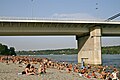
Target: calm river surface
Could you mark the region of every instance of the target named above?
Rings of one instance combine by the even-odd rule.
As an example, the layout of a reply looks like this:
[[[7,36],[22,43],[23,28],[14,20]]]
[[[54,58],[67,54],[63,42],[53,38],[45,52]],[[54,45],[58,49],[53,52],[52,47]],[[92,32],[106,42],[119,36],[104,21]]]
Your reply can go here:
[[[39,55],[34,57],[43,57],[51,59],[57,61],[63,61],[73,63],[77,63],[77,58],[78,60],[77,55],[78,54],[73,55]],[[120,55],[112,55],[106,54],[108,55],[102,55],[103,66],[104,65],[112,65],[118,67],[120,67]]]

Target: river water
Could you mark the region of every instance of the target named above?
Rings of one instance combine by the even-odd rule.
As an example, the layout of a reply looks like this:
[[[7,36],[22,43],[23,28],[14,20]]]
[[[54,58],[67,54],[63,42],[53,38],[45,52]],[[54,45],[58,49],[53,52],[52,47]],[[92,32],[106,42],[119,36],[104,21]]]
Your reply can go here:
[[[78,54],[73,54],[75,55],[39,55],[34,57],[43,57],[51,59],[55,61],[59,61],[59,62],[63,61],[71,63],[77,63],[77,58],[78,60],[77,55]],[[103,65],[109,65],[107,66],[111,65],[117,67],[119,67],[120,69],[120,55],[112,55],[106,54],[108,55],[102,55],[102,61]]]

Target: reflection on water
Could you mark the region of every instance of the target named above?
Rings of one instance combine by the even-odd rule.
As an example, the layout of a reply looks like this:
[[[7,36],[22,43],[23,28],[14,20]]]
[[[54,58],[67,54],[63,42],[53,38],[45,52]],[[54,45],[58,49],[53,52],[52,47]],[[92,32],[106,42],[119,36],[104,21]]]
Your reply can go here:
[[[73,55],[40,55],[35,57],[44,57],[57,61],[64,61],[72,63],[77,63],[77,58],[78,60],[77,54]],[[108,55],[102,55],[103,66],[104,65],[114,65],[112,66],[120,67],[120,55],[110,55],[106,54]]]

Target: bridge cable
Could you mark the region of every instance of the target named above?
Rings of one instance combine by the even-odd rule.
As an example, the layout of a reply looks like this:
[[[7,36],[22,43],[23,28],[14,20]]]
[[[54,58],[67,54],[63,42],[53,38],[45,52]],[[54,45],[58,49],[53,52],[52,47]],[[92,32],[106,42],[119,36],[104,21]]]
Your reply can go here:
[[[117,14],[105,20],[106,21],[110,21],[120,16],[120,13]]]

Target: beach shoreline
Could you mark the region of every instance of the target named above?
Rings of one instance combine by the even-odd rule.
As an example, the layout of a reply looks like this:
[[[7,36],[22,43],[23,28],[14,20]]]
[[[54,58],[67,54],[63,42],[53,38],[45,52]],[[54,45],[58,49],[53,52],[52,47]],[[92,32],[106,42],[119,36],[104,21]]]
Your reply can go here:
[[[90,65],[84,66],[84,69],[80,69],[80,65],[79,67],[78,64],[72,65],[73,64],[69,64],[66,62],[53,62],[50,60],[46,58],[36,58],[25,56],[0,56],[0,80],[103,80],[101,75],[103,74],[98,72],[98,71],[102,70],[105,75],[106,75],[107,77],[108,73],[107,69],[114,69],[118,70],[112,66],[92,66]],[[26,68],[27,64],[31,64],[32,65],[38,70],[41,63],[45,64],[46,68],[46,73],[42,74],[28,75],[24,74],[23,76],[22,71]],[[111,74],[112,74],[112,72],[108,72]],[[109,75],[108,77],[110,77]]]

